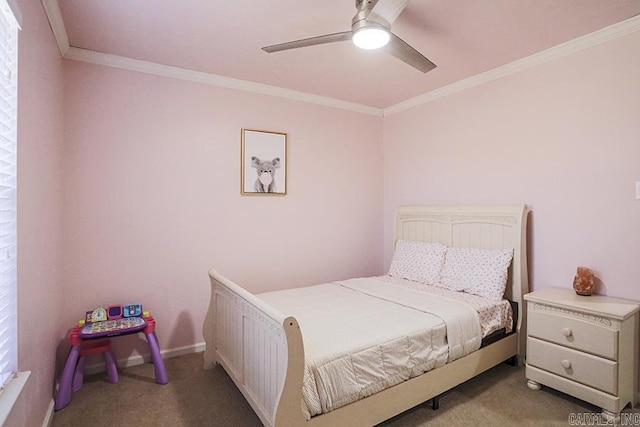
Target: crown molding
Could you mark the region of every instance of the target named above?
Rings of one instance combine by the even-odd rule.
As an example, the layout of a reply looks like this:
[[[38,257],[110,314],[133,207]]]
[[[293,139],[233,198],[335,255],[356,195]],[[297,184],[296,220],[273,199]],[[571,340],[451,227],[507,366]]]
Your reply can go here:
[[[459,81],[416,97],[406,100],[384,109],[384,117],[392,114],[407,110],[470,88],[505,77],[578,52],[583,50],[632,33],[640,30],[640,14],[631,18],[561,44],[551,48],[499,67]]]
[[[284,88],[176,67],[99,52],[70,46],[67,34],[57,0],[41,0],[54,35],[62,56],[66,59],[86,62],[121,69],[146,73],[160,76],[278,97],[382,117],[404,111],[473,87],[564,57],[640,30],[640,15],[602,29],[524,58],[398,103],[386,108],[379,108]]]
[[[69,47],[64,56],[67,59],[91,63],[121,69],[140,72],[187,81],[273,96],[336,108],[378,116],[383,116],[383,109],[322,96],[264,84],[247,81],[228,77],[145,61],[73,47]]]
[[[13,15],[14,18],[17,23],[19,29],[22,29],[22,14],[20,9],[16,1],[17,0],[6,0],[6,6],[8,6],[8,12]],[[0,6],[4,9],[5,6]],[[0,9],[0,13],[2,12]]]
[[[42,0],[42,3],[51,28],[60,51],[63,58],[65,57],[70,46],[64,23],[58,2],[57,0]]]

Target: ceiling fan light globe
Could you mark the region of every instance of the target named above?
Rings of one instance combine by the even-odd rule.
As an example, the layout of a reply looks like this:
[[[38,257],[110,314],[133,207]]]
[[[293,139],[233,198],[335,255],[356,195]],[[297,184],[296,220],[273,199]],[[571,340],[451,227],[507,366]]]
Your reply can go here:
[[[379,27],[364,27],[357,30],[353,33],[352,40],[355,45],[360,48],[369,50],[378,49],[388,44],[390,37],[389,32],[383,28]]]

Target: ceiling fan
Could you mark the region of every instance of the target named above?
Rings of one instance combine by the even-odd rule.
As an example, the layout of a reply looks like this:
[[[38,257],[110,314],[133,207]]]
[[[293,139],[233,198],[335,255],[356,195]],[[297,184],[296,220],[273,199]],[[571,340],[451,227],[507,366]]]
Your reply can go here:
[[[268,53],[316,45],[352,40],[356,46],[366,49],[381,49],[411,66],[425,73],[435,68],[437,66],[419,52],[390,31],[390,27],[407,5],[410,0],[356,0],[357,12],[353,18],[351,31],[323,35],[274,45],[261,48]]]

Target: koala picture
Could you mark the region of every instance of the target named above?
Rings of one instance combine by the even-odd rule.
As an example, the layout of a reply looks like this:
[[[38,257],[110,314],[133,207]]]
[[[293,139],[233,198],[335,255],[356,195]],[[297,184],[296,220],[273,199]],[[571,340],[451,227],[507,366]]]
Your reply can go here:
[[[246,129],[242,129],[241,159],[241,195],[254,195],[267,197],[287,194],[288,178],[287,134],[283,133]]]
[[[275,177],[276,169],[280,168],[280,159],[278,156],[272,160],[263,161],[259,158],[255,156],[252,156],[251,161],[251,167],[256,168],[257,172],[257,178],[254,185],[254,191],[261,193],[272,193],[276,192],[276,186]]]

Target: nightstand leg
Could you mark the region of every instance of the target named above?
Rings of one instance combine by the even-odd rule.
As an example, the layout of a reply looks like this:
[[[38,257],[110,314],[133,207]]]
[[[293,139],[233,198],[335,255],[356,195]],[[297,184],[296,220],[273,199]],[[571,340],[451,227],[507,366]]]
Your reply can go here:
[[[615,414],[615,413],[602,409],[602,413],[604,420],[612,424],[618,424],[621,422],[621,418],[620,413]]]
[[[540,383],[531,380],[527,380],[527,387],[533,390],[541,390],[542,386]]]

